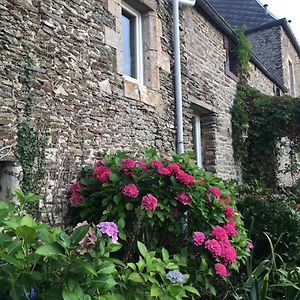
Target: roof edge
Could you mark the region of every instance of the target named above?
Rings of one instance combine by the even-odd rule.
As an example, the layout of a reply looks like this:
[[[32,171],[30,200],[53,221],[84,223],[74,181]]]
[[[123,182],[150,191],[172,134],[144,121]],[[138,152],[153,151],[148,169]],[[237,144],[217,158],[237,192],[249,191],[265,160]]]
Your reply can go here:
[[[238,38],[230,26],[206,0],[197,0],[196,4],[196,8],[197,8],[203,11],[210,20],[228,37],[233,41],[237,43],[238,42]],[[274,83],[284,92],[288,92],[288,88],[270,71],[266,68],[263,64],[251,50],[251,61]],[[275,22],[279,20],[275,20],[274,22]]]
[[[300,46],[286,18],[282,18],[259,26],[254,28],[252,28],[246,31],[246,34],[248,34],[266,29],[273,28],[271,27],[278,26],[282,26],[287,35],[296,51],[299,58],[300,58]]]

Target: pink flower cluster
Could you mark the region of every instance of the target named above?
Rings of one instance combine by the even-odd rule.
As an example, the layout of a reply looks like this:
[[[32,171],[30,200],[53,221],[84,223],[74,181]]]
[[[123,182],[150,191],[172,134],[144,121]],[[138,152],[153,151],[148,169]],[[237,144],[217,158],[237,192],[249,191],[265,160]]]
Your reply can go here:
[[[129,175],[133,175],[132,171],[129,170],[132,169],[138,166],[140,166],[142,170],[146,170],[147,168],[147,166],[145,162],[143,161],[137,161],[130,159],[125,159],[120,162],[119,166],[124,169],[124,174]]]
[[[111,171],[111,169],[107,166],[101,165],[103,166],[97,166],[94,170],[93,172],[93,176],[97,178],[100,181],[104,183],[109,181],[109,175]]]
[[[84,254],[92,247],[96,244],[97,240],[97,237],[95,232],[93,228],[90,227],[87,233],[84,238],[80,241],[79,242],[80,247],[79,249],[79,253],[83,255]],[[76,227],[74,228],[82,227],[80,226],[88,225],[88,222],[86,221],[81,222],[83,223],[78,223]]]
[[[225,206],[224,209],[224,213],[227,218],[232,219],[235,215],[233,208],[229,206]]]
[[[213,257],[216,257],[221,255],[221,246],[219,242],[215,239],[210,239],[212,240],[207,240],[205,243],[205,247],[208,251],[209,250]]]
[[[195,233],[194,231],[193,238],[193,242],[195,246],[199,246],[203,244],[205,240],[205,234],[203,232],[197,231]]]
[[[218,187],[212,186],[208,189],[208,193],[211,195],[215,198],[220,198],[222,193],[221,192],[221,191]]]
[[[83,187],[81,183],[80,182],[76,182],[72,184],[71,189],[71,198],[70,200],[71,204],[77,204],[81,202],[83,200],[84,196],[78,192],[78,189],[81,189]]]
[[[157,200],[153,195],[149,194],[148,194],[144,196],[143,195],[142,202],[142,207],[146,209],[147,210],[154,211],[157,207]]]
[[[214,266],[214,267],[216,274],[221,276],[226,277],[230,275],[229,272],[224,264],[218,263],[217,262]]]
[[[139,193],[139,191],[137,187],[134,183],[130,183],[123,186],[122,193],[125,196],[131,198],[137,198]]]
[[[190,203],[190,197],[186,192],[182,191],[183,192],[179,192],[176,196],[175,199],[185,205],[191,204]]]

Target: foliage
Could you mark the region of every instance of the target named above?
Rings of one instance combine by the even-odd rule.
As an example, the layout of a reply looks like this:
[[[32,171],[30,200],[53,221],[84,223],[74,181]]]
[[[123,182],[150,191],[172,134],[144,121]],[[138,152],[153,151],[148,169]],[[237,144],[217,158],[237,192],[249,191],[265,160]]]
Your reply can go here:
[[[299,204],[299,200],[297,195],[290,192],[284,192],[280,194],[274,194],[273,192],[262,189],[257,186],[251,187],[245,185],[241,192],[241,201],[238,202],[238,206],[244,217],[245,226],[250,229],[251,237],[255,245],[254,258],[259,261],[267,257],[269,252],[268,242],[265,238],[263,232],[267,233],[271,240],[276,246],[276,251],[289,266],[300,266],[300,255],[299,251],[300,245],[300,215]]]
[[[52,227],[43,223],[38,223],[29,215],[23,214],[25,205],[38,200],[38,196],[16,191],[21,205],[17,207],[7,202],[0,202],[0,298],[14,300],[28,299],[61,300],[121,299],[125,300],[140,299],[181,299],[189,296],[192,300],[194,295],[199,295],[197,290],[187,284],[188,275],[183,276],[179,271],[179,267],[185,267],[185,262],[181,261],[179,257],[171,257],[166,249],[162,249],[162,259],[158,258],[154,251],[148,251],[143,243],[137,242],[140,255],[138,262],[125,264],[121,261],[111,257],[111,253],[119,250],[121,246],[103,235],[110,235],[110,229],[102,230],[101,223],[96,226],[90,226],[86,221],[78,224],[75,228],[64,230]],[[178,280],[169,276],[170,270],[176,275],[180,275]]]
[[[241,299],[250,300],[255,299],[259,300],[274,299],[298,300],[300,296],[300,268],[296,267],[287,272],[286,266],[281,257],[276,253],[275,248],[271,240],[267,234],[262,234],[267,242],[270,255],[264,259],[260,260],[256,267],[253,266],[253,255],[248,259],[246,273],[246,275],[241,286],[241,280],[238,287],[226,293],[223,299],[226,299],[229,294],[235,299]]]
[[[290,141],[292,145],[292,151],[298,151],[300,139],[300,103],[299,99],[286,96],[281,97],[264,95],[255,89],[244,85],[239,85],[232,111],[233,141],[236,158],[241,160],[244,177],[245,181],[260,180],[270,187],[274,187],[276,184],[278,153],[277,145],[283,137],[287,137]],[[245,141],[241,135],[247,124],[249,126],[248,133],[248,137]]]
[[[130,157],[125,153],[121,152],[111,155],[107,155],[94,166],[83,168],[78,182],[74,183],[71,189],[72,217],[73,221],[86,220],[93,222],[102,221],[113,221],[118,224],[121,239],[124,244],[121,257],[126,261],[139,258],[135,245],[137,240],[141,241],[149,248],[156,250],[163,248],[168,249],[171,255],[178,255],[187,260],[185,271],[190,277],[194,287],[201,290],[202,294],[216,294],[213,282],[217,282],[226,277],[233,271],[237,271],[249,253],[247,246],[247,238],[240,215],[236,209],[235,188],[233,184],[226,183],[219,178],[197,167],[194,160],[187,154],[174,154],[170,157],[163,158],[159,157],[154,149],[145,150],[146,159]]]
[[[40,199],[33,194],[24,195],[20,190],[18,196],[21,205],[16,209],[13,204],[6,202],[0,202],[0,298],[17,300],[22,299],[45,299],[83,300],[96,299],[102,295],[107,294],[116,283],[113,276],[116,271],[114,263],[109,258],[109,253],[119,249],[121,245],[115,244],[101,236],[100,230],[89,228],[89,224],[80,226],[70,232],[55,228],[42,223],[38,223],[29,215],[23,213],[25,205]],[[92,245],[86,245],[90,251],[83,251],[85,243],[81,242],[91,229],[95,234],[97,241]]]
[[[30,53],[28,53],[25,58],[24,75],[24,83],[26,95],[24,99],[24,109],[22,117],[22,122],[18,125],[17,138],[17,143],[15,151],[15,155],[19,163],[22,168],[22,172],[20,178],[20,183],[21,187],[24,192],[30,192],[39,193],[41,188],[45,172],[45,149],[47,145],[48,134],[48,125],[45,119],[41,120],[37,119],[34,124],[33,117],[33,111],[35,103],[33,94],[32,93],[32,57]],[[33,214],[38,215],[38,204],[31,204],[28,208]]]
[[[235,52],[239,59],[240,71],[242,80],[248,74],[249,70],[249,64],[251,56],[251,52],[252,46],[245,34],[245,28],[238,28],[233,30],[238,38],[238,42],[235,46],[234,51]]]

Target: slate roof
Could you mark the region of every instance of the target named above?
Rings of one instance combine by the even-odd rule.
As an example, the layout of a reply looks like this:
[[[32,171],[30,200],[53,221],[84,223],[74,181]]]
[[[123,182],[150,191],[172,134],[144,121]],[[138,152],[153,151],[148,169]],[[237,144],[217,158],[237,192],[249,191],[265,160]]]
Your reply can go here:
[[[276,20],[278,19],[268,11],[266,14],[266,10],[260,2],[256,0],[207,0],[222,18],[223,17],[227,22],[233,26],[239,27],[246,26],[247,31],[248,30]]]

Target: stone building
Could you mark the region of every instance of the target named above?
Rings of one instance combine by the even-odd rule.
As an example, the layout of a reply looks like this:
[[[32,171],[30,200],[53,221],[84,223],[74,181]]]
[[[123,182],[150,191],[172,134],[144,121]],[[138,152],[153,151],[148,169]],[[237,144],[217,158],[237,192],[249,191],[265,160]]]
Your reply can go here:
[[[157,147],[161,154],[176,150],[176,127],[174,89],[174,55],[172,43],[172,2],[167,0],[0,0],[0,95],[1,99],[0,126],[1,167],[12,168],[15,160],[11,150],[16,142],[17,125],[21,122],[25,103],[29,92],[34,100],[32,119],[40,129],[48,123],[49,131],[46,153],[45,203],[52,204],[60,190],[66,191],[70,181],[74,179],[82,163],[94,162],[99,151],[113,152],[120,150],[139,152],[142,147]],[[240,170],[233,158],[231,119],[230,109],[233,103],[239,75],[230,50],[237,38],[229,26],[210,4],[204,0],[197,0],[194,7],[180,7],[180,38],[182,78],[184,145],[186,150],[195,150],[198,164],[228,179],[237,178]],[[289,85],[283,75],[265,63],[258,53],[252,52],[249,83],[266,94],[287,93]],[[30,67],[32,73],[30,92],[24,83],[24,65],[29,52],[32,63]],[[2,168],[2,191],[7,190],[4,182],[8,182]]]

